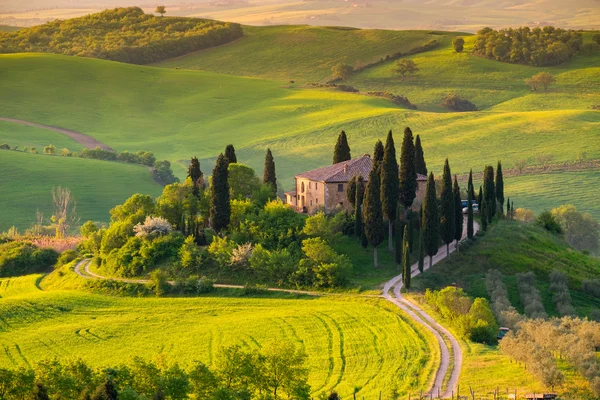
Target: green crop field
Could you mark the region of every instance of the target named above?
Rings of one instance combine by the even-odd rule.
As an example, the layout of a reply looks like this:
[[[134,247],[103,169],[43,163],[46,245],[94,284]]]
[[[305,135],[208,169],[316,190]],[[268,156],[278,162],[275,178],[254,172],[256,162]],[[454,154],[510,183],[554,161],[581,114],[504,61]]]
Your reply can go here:
[[[595,219],[600,220],[600,209],[598,201],[600,194],[598,186],[591,183],[600,181],[600,170],[591,170],[580,172],[565,172],[534,175],[526,175],[507,178],[505,182],[505,193],[510,194],[511,201],[515,201],[515,207],[522,207],[531,209],[537,214],[545,210],[549,210],[564,204],[572,204],[581,212],[590,213]]]
[[[436,367],[438,347],[433,336],[413,324],[392,305],[382,300],[339,296],[287,298],[218,297],[212,296],[197,298],[127,298],[106,296],[55,287],[57,281],[64,282],[72,271],[57,279],[56,272],[39,283],[40,275],[0,280],[0,311],[2,315],[0,337],[3,349],[0,355],[0,367],[24,366],[46,358],[70,359],[79,357],[96,366],[126,363],[135,355],[150,359],[164,352],[171,359],[184,364],[199,360],[209,365],[214,364],[222,347],[237,343],[254,349],[269,341],[285,339],[299,344],[308,355],[309,381],[315,394],[337,390],[342,396],[349,397],[354,388],[359,388],[359,395],[373,399],[379,391],[389,392],[394,385],[403,394],[410,388],[427,386]]]
[[[19,150],[23,150],[26,147],[32,147],[36,148],[38,152],[42,153],[44,146],[51,144],[55,146],[58,154],[63,148],[78,152],[84,147],[68,136],[54,131],[41,128],[23,125],[11,122],[0,121],[0,144],[7,143],[12,149],[17,145]]]
[[[343,63],[355,66],[368,64],[399,52],[405,52],[424,44],[431,40],[445,37],[444,33],[416,31],[366,30],[334,27],[294,26],[283,26],[261,27],[244,26],[244,37],[229,45],[198,52],[156,64],[162,67],[172,67],[210,71],[242,76],[249,76],[306,83],[331,79],[331,69],[335,64]],[[454,32],[446,35],[455,36]]]
[[[107,222],[109,218],[109,210],[116,205],[120,204],[131,195],[138,192],[159,195],[162,188],[153,181],[147,168],[130,164],[38,154],[31,154],[13,151],[1,150],[0,155],[0,169],[2,173],[2,183],[0,187],[0,196],[2,203],[0,210],[0,230],[5,230],[14,225],[21,230],[28,228],[36,219],[36,210],[41,211],[48,220],[53,211],[51,191],[53,187],[62,186],[70,189],[77,203],[77,212],[82,221],[90,220]]]

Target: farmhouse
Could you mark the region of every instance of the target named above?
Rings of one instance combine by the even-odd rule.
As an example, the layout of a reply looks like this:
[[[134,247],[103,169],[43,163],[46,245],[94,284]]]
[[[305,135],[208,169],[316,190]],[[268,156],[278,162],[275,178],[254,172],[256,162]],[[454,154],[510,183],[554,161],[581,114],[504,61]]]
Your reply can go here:
[[[361,157],[302,173],[295,176],[295,190],[284,193],[286,202],[291,205],[297,212],[312,214],[320,210],[327,212],[340,208],[346,210],[351,210],[352,206],[348,201],[346,195],[348,183],[353,177],[361,175],[366,183],[374,162],[367,153]],[[418,188],[416,197],[412,209],[418,209],[423,200],[427,178],[423,175],[417,174]]]

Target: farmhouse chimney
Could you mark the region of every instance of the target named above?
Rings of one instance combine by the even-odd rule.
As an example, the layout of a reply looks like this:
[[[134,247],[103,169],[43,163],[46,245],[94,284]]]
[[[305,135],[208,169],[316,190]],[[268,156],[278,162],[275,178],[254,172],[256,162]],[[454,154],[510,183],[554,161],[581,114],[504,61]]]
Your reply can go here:
[[[346,163],[344,166],[344,174],[347,175],[348,171],[348,166]]]

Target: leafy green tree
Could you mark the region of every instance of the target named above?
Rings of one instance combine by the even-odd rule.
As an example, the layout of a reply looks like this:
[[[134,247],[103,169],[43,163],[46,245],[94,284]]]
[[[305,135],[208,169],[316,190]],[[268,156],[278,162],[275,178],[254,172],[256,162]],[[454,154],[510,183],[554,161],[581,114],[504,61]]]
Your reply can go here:
[[[496,200],[499,206],[500,213],[502,213],[504,208],[504,187],[502,167],[501,161],[498,161],[496,172],[496,176],[495,189]]]
[[[203,174],[200,168],[200,163],[197,157],[193,157],[188,168],[188,178],[190,178],[192,182],[194,190],[193,191],[195,196],[198,197],[199,195],[199,188],[204,186],[203,181]]]
[[[30,400],[50,400],[46,387],[40,382],[36,382],[34,386],[34,388],[30,396]]]
[[[422,226],[422,232],[425,252],[429,257],[429,269],[432,265],[432,257],[437,254],[439,246],[440,228],[440,223],[437,200],[435,181],[433,173],[429,173],[423,205]]]
[[[420,137],[418,134],[415,141],[415,169],[416,173],[427,176],[427,170],[426,163],[424,157],[424,152],[422,148]]]
[[[411,277],[412,273],[410,261],[410,256],[408,238],[408,226],[405,226],[404,237],[402,248],[403,246],[403,284],[404,288],[408,291],[411,285]]]
[[[217,232],[219,232],[227,227],[230,222],[230,215],[231,211],[230,206],[230,196],[228,180],[228,160],[221,154],[220,154],[214,167],[212,176],[211,195],[210,218],[211,227]]]
[[[295,392],[300,388],[308,386],[308,371],[305,366],[307,356],[304,352],[289,341],[273,341],[262,347],[260,362],[261,366],[260,371],[262,387],[266,392],[271,394],[273,399],[284,398],[291,398]]]
[[[418,258],[418,268],[421,273],[424,271],[424,257],[425,253],[424,248],[424,241],[422,231],[419,236]]]
[[[161,17],[164,17],[164,15],[166,12],[166,7],[164,5],[160,5],[156,7],[155,12],[161,15]]]
[[[461,37],[455,37],[452,42],[453,46],[454,49],[456,53],[462,53],[464,49],[464,44],[465,42],[463,38]]]
[[[224,155],[228,163],[237,163],[237,158],[234,146],[230,144],[226,146],[226,147]]]
[[[99,230],[98,226],[92,221],[88,220],[81,226],[80,231],[81,236],[85,238],[89,238],[90,237]]]
[[[299,270],[309,271],[314,275],[313,280],[313,285],[317,287],[339,287],[346,284],[352,269],[352,265],[347,256],[338,254],[322,239],[318,237],[302,240],[302,250],[306,258],[300,260],[299,266]]]
[[[238,200],[250,198],[260,188],[261,184],[259,179],[256,175],[254,169],[246,165],[238,163],[229,163],[228,168],[228,182],[230,193],[230,198]]]
[[[347,79],[352,73],[355,69],[351,66],[346,64],[341,63],[332,67],[332,71],[334,79],[338,79],[343,80]]]
[[[456,247],[457,253],[459,250],[459,243],[462,238],[464,219],[462,209],[462,202],[460,190],[457,179],[455,174],[453,190],[454,200],[455,222],[455,231],[454,238],[456,242]]]
[[[452,189],[452,182],[450,169],[448,159],[446,159],[443,172],[442,181],[442,189],[440,197],[440,231],[442,240],[446,244],[447,254],[449,256],[449,244],[454,240],[455,232],[455,206],[454,195]]]
[[[391,129],[387,137],[384,152],[384,157],[381,166],[381,199],[384,216],[388,219],[388,249],[393,252],[393,225],[396,218],[396,214],[399,195],[399,184],[398,165],[396,157],[396,152]]]
[[[401,76],[401,80],[404,80],[406,76],[414,74],[419,71],[418,67],[414,61],[410,59],[399,59],[394,65],[392,69],[393,73]]]
[[[211,398],[219,385],[219,380],[211,370],[207,366],[197,360],[193,365],[193,366],[188,375],[191,388],[191,393],[194,394],[196,399],[206,399]]]
[[[486,201],[488,222],[491,223],[493,218],[496,214],[496,199],[494,179],[494,170],[492,166],[486,166],[484,172],[484,178],[483,195]]]
[[[118,400],[118,393],[112,380],[108,379],[105,382],[98,386],[96,390],[92,396],[91,395],[91,400]]]
[[[383,144],[380,139],[379,141],[378,139],[374,148],[373,160],[373,164],[374,168],[380,164],[383,160],[384,156],[384,148]]]
[[[263,184],[268,184],[274,188],[275,192],[277,187],[277,182],[275,168],[275,164],[271,150],[268,148],[266,153],[264,165]]]
[[[418,187],[415,163],[415,150],[412,131],[407,127],[404,132],[404,134],[400,158],[401,157],[399,175],[399,196],[400,202],[405,208],[405,219],[407,219],[409,210],[413,203],[416,196],[416,192]]]
[[[347,138],[345,131],[342,130],[339,135],[334,149],[333,164],[335,164],[346,161],[351,160],[351,153]]]
[[[378,267],[377,248],[383,241],[384,237],[383,215],[381,206],[379,168],[375,163],[369,175],[369,179],[366,188],[363,203],[363,223],[364,231],[369,242],[374,247],[374,267]]]

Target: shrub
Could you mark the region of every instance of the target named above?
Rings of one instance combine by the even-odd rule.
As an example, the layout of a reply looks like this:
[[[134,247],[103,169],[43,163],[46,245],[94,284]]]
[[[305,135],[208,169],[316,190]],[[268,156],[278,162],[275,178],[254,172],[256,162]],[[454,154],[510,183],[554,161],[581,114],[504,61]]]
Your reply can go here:
[[[352,66],[345,64],[338,64],[334,66],[331,68],[334,79],[346,80],[352,73],[353,71],[354,70]]]
[[[170,162],[165,160],[166,161],[156,161],[153,166],[152,171],[152,175],[155,180],[159,183],[163,185],[167,185],[179,182],[178,178],[174,176],[171,166]]]
[[[592,280],[586,280],[583,282],[583,286],[582,288],[585,293],[596,297],[600,298],[600,279],[594,279]]]
[[[233,250],[235,248],[235,244],[224,237],[215,236],[212,242],[208,247],[208,251],[209,255],[213,258],[219,267],[224,268],[230,264]]]
[[[535,286],[535,276],[533,272],[523,273],[517,274],[517,282],[523,307],[526,315],[534,319],[538,318],[545,319],[549,316],[545,311],[539,290]]]
[[[147,216],[144,223],[140,223],[134,226],[133,230],[138,237],[147,237],[160,236],[169,234],[172,230],[172,226],[165,218],[159,217],[155,217]]]
[[[515,219],[519,221],[527,222],[531,222],[535,220],[535,216],[533,212],[529,209],[523,208],[517,208],[515,211]]]
[[[168,281],[168,276],[164,270],[160,269],[156,269],[150,273],[150,278],[147,284],[147,288],[152,292],[158,297],[162,296],[166,294],[171,290],[171,286]]]
[[[302,248],[305,258],[301,259],[299,265],[299,269],[297,273],[298,283],[305,285],[313,285],[319,287],[339,287],[346,284],[352,269],[352,265],[347,256],[338,254],[321,238],[306,239],[302,243]]]
[[[384,98],[389,100],[396,104],[403,106],[410,109],[417,109],[417,106],[411,103],[407,97],[400,95],[396,95],[389,92],[383,91],[372,91],[367,93],[367,95]]]
[[[561,316],[569,315],[573,315],[577,314],[572,304],[571,296],[567,284],[567,275],[563,272],[554,269],[550,274],[551,285],[550,286],[550,291],[553,292],[553,303],[555,304],[557,311]]]
[[[76,259],[78,257],[78,253],[76,251],[72,250],[65,250],[58,258],[55,267],[55,269],[60,268],[60,267],[69,263]]]
[[[10,150],[10,146],[6,143],[4,143],[0,145],[0,149],[3,150]]]
[[[450,110],[460,112],[464,112],[477,111],[477,107],[469,101],[460,97],[456,93],[451,93],[445,97],[442,101],[440,105]]]
[[[179,259],[181,266],[184,270],[193,271],[198,270],[202,264],[206,261],[206,254],[205,250],[197,245],[193,236],[188,236],[185,240],[181,247],[179,251]]]
[[[539,225],[550,232],[557,234],[562,234],[562,229],[558,221],[554,215],[549,211],[544,211],[537,217],[536,222]]]
[[[59,254],[54,250],[47,248],[40,248],[30,242],[16,241],[0,244],[0,277],[17,276],[49,271],[52,266],[57,262]]]
[[[250,243],[244,243],[246,244],[241,244],[234,248],[231,253],[230,265],[234,267],[242,268],[246,269],[249,265],[249,260],[252,254],[254,246]]]
[[[298,264],[297,258],[290,253],[287,249],[269,251],[259,244],[255,247],[249,260],[249,267],[256,275],[258,279],[265,281],[277,282],[278,285],[282,285],[294,272],[297,268]]]

